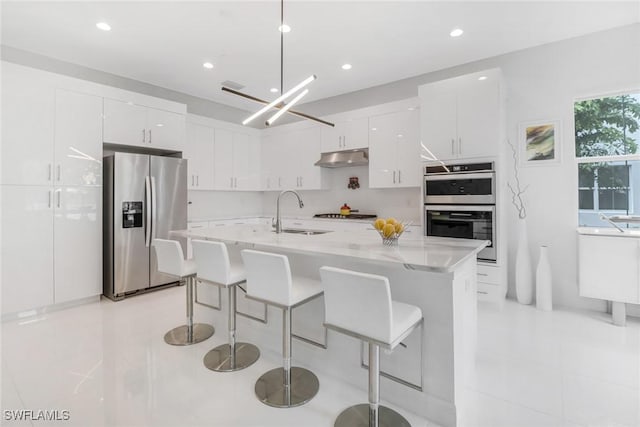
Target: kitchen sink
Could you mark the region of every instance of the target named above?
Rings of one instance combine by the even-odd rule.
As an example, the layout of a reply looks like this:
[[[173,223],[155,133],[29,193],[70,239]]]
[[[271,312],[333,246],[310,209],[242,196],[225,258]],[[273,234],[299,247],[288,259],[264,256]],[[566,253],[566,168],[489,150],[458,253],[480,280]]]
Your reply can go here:
[[[320,230],[316,230],[296,229],[288,228],[286,229],[282,229],[282,232],[285,233],[299,234],[306,235],[316,235],[325,234],[330,232],[332,231]]]

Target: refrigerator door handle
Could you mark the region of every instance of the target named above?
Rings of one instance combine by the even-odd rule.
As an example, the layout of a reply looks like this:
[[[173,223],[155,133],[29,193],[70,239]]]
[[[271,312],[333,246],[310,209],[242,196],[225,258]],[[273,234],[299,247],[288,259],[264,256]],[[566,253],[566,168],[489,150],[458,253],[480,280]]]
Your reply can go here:
[[[152,224],[151,231],[151,239],[156,238],[157,234],[157,229],[156,225],[157,219],[156,217],[157,209],[156,184],[154,175],[150,177],[151,183],[151,207],[152,205],[151,213],[151,220]]]
[[[151,234],[152,220],[151,213],[152,215],[151,188],[151,179],[148,175],[145,178],[145,210],[146,214],[145,225],[145,246],[149,248],[151,241]]]

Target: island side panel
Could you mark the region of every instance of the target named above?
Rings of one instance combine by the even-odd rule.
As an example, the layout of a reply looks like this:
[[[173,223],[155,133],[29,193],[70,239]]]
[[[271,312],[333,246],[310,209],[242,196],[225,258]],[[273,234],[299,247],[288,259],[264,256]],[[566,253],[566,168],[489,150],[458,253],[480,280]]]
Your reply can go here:
[[[326,265],[383,275],[390,279],[393,300],[420,306],[425,320],[423,330],[418,329],[413,334],[422,334],[422,362],[423,392],[381,377],[381,399],[426,417],[442,426],[456,426],[456,380],[455,369],[459,359],[454,353],[455,333],[462,334],[464,323],[454,322],[454,284],[462,290],[466,287],[460,279],[456,282],[454,273],[436,273],[405,269],[401,264],[383,264],[352,258],[321,255],[316,256],[291,253],[284,250],[277,251],[271,248],[270,252],[286,254],[289,258],[293,273],[319,279],[319,267]],[[361,344],[359,340],[328,330],[326,350],[295,339],[292,347],[294,364],[301,365],[338,378],[363,390],[362,403],[367,401],[367,372],[361,368]],[[244,327],[252,330],[247,333],[262,348],[278,355],[280,351],[281,315],[279,310],[270,308],[268,326],[242,319],[242,336],[247,337]],[[322,325],[324,314],[322,301],[314,301],[308,307],[302,306],[295,309],[293,331],[314,340],[321,340],[325,337]],[[239,244],[230,246],[230,251],[239,251],[247,246]],[[380,368],[390,370],[385,364],[384,355]],[[406,342],[421,342],[415,336]],[[464,305],[461,301],[457,306],[462,310]],[[259,250],[260,244],[250,245]],[[414,376],[412,371],[408,376]]]

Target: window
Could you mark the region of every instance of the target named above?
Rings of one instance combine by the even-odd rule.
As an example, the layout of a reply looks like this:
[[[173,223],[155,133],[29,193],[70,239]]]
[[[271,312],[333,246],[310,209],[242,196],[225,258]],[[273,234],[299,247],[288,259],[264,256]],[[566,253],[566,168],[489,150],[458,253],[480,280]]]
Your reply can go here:
[[[640,93],[577,101],[574,106],[575,124],[575,145],[578,168],[579,225],[584,226],[612,226],[599,219],[599,214],[612,215],[640,215]],[[619,224],[623,226],[632,226],[632,224]]]

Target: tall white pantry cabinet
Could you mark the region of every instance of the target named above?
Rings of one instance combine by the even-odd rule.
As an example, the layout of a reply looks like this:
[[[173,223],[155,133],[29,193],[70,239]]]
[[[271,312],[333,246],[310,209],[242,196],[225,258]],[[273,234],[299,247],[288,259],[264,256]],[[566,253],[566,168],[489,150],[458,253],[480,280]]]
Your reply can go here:
[[[63,89],[57,84],[55,75],[12,64],[3,63],[2,90],[1,204],[2,208],[1,282],[3,315],[94,296],[101,294],[102,260],[102,128],[103,99],[98,96]]]

